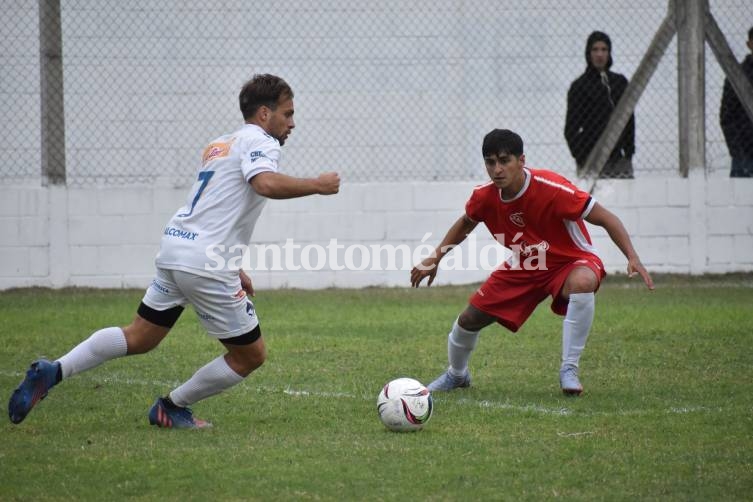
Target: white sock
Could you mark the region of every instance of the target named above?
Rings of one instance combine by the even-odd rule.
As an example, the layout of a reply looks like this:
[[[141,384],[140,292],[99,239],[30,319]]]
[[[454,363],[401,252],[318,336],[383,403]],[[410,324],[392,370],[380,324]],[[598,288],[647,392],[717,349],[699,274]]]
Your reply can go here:
[[[127,355],[127,342],[122,329],[118,327],[110,327],[99,330],[57,360],[61,365],[62,378],[66,378],[93,368],[109,360]]]
[[[193,404],[203,399],[219,393],[228,388],[235,385],[243,380],[244,378],[231,369],[225,360],[224,355],[218,357],[201,368],[187,381],[171,392],[169,396],[173,403],[178,406],[185,407]]]
[[[479,332],[468,331],[461,327],[456,320],[448,336],[448,359],[450,364],[449,373],[455,376],[462,376],[467,370],[470,357],[478,341]]]
[[[567,311],[563,324],[562,347],[562,367],[570,365],[578,367],[579,360],[586,343],[594,317],[595,303],[595,296],[593,292],[590,293],[575,293],[570,295]]]

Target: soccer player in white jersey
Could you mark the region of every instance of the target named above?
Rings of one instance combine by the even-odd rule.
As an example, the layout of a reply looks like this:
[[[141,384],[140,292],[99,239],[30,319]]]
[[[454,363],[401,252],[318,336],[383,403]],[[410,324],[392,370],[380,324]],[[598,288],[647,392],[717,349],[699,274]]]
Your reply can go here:
[[[579,360],[589,334],[594,315],[594,295],[606,273],[583,221],[603,227],[628,260],[627,270],[629,277],[639,273],[649,289],[654,289],[652,279],[642,264],[621,221],[617,217],[563,177],[551,171],[526,167],[522,138],[512,131],[496,129],[484,136],[482,152],[490,182],[475,188],[465,207],[465,212],[452,226],[436,250],[411,271],[411,286],[418,287],[427,276],[429,287],[435,278],[440,260],[482,221],[496,240],[512,250],[512,259],[500,265],[471,297],[468,305],[454,323],[448,337],[449,369],[428,385],[430,391],[443,391],[470,386],[469,360],[478,340],[480,330],[495,322],[514,332],[518,330],[538,305],[549,295],[552,299],[551,310],[564,317],[562,335],[562,359],[560,369],[560,386],[565,395],[580,395],[583,391],[578,374]]]
[[[175,428],[202,428],[212,425],[194,417],[189,406],[239,383],[265,361],[266,351],[255,309],[249,298],[253,293],[252,281],[243,271],[231,268],[241,249],[249,244],[255,224],[267,199],[288,199],[316,194],[329,195],[338,193],[340,181],[337,173],[327,171],[316,178],[293,178],[277,171],[281,148],[294,127],[293,91],[285,81],[277,76],[265,74],[255,76],[243,86],[239,96],[240,108],[246,123],[238,130],[212,141],[205,149],[195,182],[185,203],[166,224],[156,261],[156,276],[145,294],[132,323],[125,327],[110,327],[99,330],[56,361],[38,360],[32,363],[23,381],[13,393],[9,402],[9,418],[14,423],[20,423],[39,400],[46,396],[50,388],[62,380],[97,366],[111,359],[150,351],[164,339],[181,314],[186,304],[191,304],[208,334],[222,343],[227,352],[202,367],[187,381],[156,401],[148,413],[149,422],[160,427]]]

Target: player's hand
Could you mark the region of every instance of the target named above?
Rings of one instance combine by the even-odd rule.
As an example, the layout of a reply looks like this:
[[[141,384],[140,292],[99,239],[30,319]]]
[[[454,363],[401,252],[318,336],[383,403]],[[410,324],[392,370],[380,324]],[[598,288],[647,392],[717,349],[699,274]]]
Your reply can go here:
[[[418,288],[424,278],[428,277],[427,287],[431,286],[437,274],[439,261],[434,255],[426,258],[418,265],[411,270],[411,283],[412,287]]]
[[[241,283],[241,288],[246,292],[248,296],[254,297],[255,294],[252,282],[250,278],[243,270],[239,270],[239,274]]]
[[[629,278],[633,277],[637,274],[639,274],[650,291],[655,289],[655,287],[651,277],[648,272],[637,257],[628,260],[627,273]]]
[[[335,172],[327,172],[319,175],[317,179],[319,187],[319,194],[324,195],[329,195],[339,193],[340,179],[339,175]]]

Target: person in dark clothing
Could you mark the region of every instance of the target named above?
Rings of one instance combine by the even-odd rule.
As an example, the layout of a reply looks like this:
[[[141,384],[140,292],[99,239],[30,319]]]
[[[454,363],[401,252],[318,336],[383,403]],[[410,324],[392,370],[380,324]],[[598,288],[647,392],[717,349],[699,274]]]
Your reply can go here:
[[[582,175],[585,162],[608,123],[610,116],[627,87],[628,80],[621,74],[610,71],[613,62],[611,54],[611,40],[607,34],[599,31],[594,31],[588,36],[585,53],[587,67],[584,73],[572,83],[568,91],[566,124],[564,133],[571,153],[575,159],[578,169],[578,175]],[[600,178],[633,178],[632,157],[635,151],[635,119],[632,115],[600,174]]]
[[[727,78],[724,82],[720,113],[720,123],[731,157],[731,177],[753,177],[753,122],[746,112]],[[752,53],[747,55],[743,61],[741,67],[748,80],[753,84],[753,26],[748,33],[747,45]]]

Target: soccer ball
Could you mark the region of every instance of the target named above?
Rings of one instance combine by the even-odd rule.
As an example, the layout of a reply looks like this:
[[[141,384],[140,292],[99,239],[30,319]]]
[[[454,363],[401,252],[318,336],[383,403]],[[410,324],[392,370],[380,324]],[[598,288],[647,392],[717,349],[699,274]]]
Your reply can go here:
[[[417,380],[410,378],[399,378],[389,382],[383,387],[377,399],[377,410],[381,421],[389,429],[397,432],[421,430],[431,417],[433,408],[432,397],[428,389]]]

